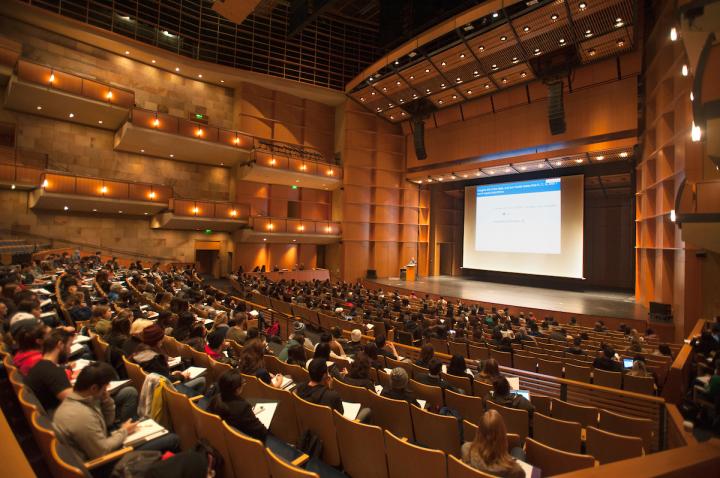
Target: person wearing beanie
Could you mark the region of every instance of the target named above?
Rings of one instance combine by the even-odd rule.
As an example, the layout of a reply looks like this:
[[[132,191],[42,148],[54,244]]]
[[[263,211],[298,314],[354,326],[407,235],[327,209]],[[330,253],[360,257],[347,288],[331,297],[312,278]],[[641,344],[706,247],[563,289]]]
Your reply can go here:
[[[420,406],[414,394],[407,387],[409,379],[407,372],[402,367],[395,367],[390,373],[390,388],[384,387],[381,393],[381,396],[392,399],[399,400],[404,400],[413,405]]]
[[[345,350],[348,355],[355,355],[363,350],[363,345],[361,341],[362,337],[362,332],[358,329],[352,329],[350,336],[350,341],[345,344]]]
[[[179,379],[185,383],[175,385],[175,389],[179,392],[191,397],[201,394],[205,387],[205,377],[198,377],[189,381],[190,377],[188,373],[183,371],[177,371],[171,372],[168,363],[168,357],[160,348],[165,336],[163,329],[158,325],[153,323],[142,330],[142,344],[138,346],[131,358],[137,364],[147,373],[156,373],[172,381]]]
[[[130,328],[130,338],[123,343],[121,348],[123,355],[128,356],[132,355],[143,342],[142,337],[143,332],[146,327],[153,325],[152,321],[145,319],[137,319],[132,322]]]

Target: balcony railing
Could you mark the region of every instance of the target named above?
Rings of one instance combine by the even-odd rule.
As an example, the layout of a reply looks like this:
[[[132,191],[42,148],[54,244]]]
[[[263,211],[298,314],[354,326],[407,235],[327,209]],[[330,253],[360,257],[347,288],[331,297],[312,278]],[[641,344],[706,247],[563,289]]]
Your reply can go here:
[[[706,180],[694,182],[683,180],[678,190],[675,202],[675,209],[678,222],[693,222],[716,221],[720,220],[720,180]]]
[[[41,184],[44,170],[47,166],[48,158],[46,154],[25,151],[17,148],[7,147],[0,147],[0,181],[6,183],[28,185],[32,185],[36,186]]]
[[[254,145],[254,138],[244,133],[220,128],[155,111],[138,108],[134,108],[131,112],[131,123],[136,126],[206,141],[243,149],[252,149]]]
[[[97,178],[76,176],[57,173],[43,173],[41,185],[44,190],[50,193],[79,195],[92,197],[151,202],[155,202],[161,204],[169,201],[173,193],[172,188],[168,186],[130,181],[108,180]]]
[[[340,223],[329,221],[320,221],[301,219],[292,219],[265,217],[252,217],[250,220],[250,226],[255,232],[270,233],[309,234],[313,234],[336,235],[340,234]]]
[[[296,155],[288,156],[267,151],[261,150],[256,150],[253,152],[256,165],[265,167],[291,171],[325,177],[329,179],[342,179],[342,170],[339,166],[327,163],[327,162],[304,158]]]
[[[18,78],[24,81],[41,85],[49,88],[124,108],[133,108],[135,99],[134,92],[129,90],[98,81],[85,78],[75,74],[69,73],[50,67],[30,62],[26,60],[19,60],[16,69]]]
[[[180,199],[172,199],[170,202],[170,209],[172,209],[175,215],[187,217],[239,220],[246,220],[249,215],[250,209],[249,205],[230,202],[214,201],[208,201]]]

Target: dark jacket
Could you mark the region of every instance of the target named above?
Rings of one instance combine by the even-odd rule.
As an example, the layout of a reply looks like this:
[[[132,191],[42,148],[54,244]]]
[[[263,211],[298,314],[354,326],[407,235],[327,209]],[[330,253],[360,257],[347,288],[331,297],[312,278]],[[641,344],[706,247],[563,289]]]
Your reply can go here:
[[[492,401],[492,402],[505,407],[510,408],[525,410],[531,413],[533,412],[535,407],[531,402],[520,395],[511,392],[505,396],[490,394],[486,395],[486,401]]]
[[[388,387],[384,387],[381,393],[381,396],[392,399],[397,400],[403,400],[409,403],[414,405],[419,406],[419,404],[413,392],[412,392],[407,389],[393,389]]]
[[[374,390],[374,384],[370,378],[354,378],[347,375],[341,379],[343,382],[349,385],[354,386],[366,388],[370,390]]]
[[[598,357],[593,361],[593,367],[599,369],[607,371],[618,372],[622,372],[622,367],[620,363],[604,356]]]
[[[446,381],[438,376],[434,376],[426,373],[418,376],[417,381],[420,383],[431,386],[437,386],[443,389],[448,389],[452,391],[458,393],[462,393],[457,388],[452,386]]]
[[[230,425],[246,435],[264,442],[268,434],[268,430],[259,420],[254,413],[252,405],[244,399],[240,397],[230,401],[220,403],[219,396],[211,404],[208,411],[217,414]]]
[[[295,392],[299,397],[309,402],[321,405],[326,405],[343,414],[344,410],[342,403],[342,400],[339,394],[323,385],[310,386],[308,381],[298,385]]]

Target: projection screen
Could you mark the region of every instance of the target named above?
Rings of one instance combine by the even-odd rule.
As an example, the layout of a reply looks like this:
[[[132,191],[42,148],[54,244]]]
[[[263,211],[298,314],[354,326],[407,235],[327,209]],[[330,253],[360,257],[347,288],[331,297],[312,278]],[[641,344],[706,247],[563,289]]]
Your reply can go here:
[[[582,175],[570,176],[465,187],[463,259],[463,268],[573,278],[583,278],[583,241],[584,179]]]

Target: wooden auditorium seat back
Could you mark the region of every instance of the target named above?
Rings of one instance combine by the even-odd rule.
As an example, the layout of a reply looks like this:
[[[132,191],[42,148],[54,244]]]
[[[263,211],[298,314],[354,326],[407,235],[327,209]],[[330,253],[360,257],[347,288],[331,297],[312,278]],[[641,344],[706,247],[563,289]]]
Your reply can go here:
[[[139,365],[134,363],[130,361],[123,355],[123,360],[127,375],[133,385],[139,393],[141,392],[146,376],[145,372],[143,370]]]
[[[643,455],[643,442],[641,438],[615,434],[592,427],[586,428],[586,447],[587,453],[594,456],[601,465],[607,463],[638,457]]]
[[[235,478],[268,478],[270,475],[270,470],[266,459],[264,444],[260,441],[247,436],[239,432],[225,422],[222,422],[222,428],[228,452],[232,462],[231,464]]]
[[[461,446],[458,422],[455,417],[436,414],[422,409],[414,405],[410,405],[416,442],[421,445],[429,448],[441,450],[449,454],[460,456],[460,446]]]
[[[372,411],[372,419],[373,423],[378,425],[385,430],[389,430],[395,435],[399,437],[414,440],[414,434],[409,402],[403,400],[396,400],[380,396],[370,392],[370,407]]]
[[[187,450],[193,447],[197,441],[198,437],[195,427],[195,423],[192,416],[192,409],[190,399],[185,395],[170,389],[165,382],[162,385],[165,402],[168,408],[173,430],[179,436],[181,443],[181,449]]]
[[[533,438],[545,445],[564,451],[572,453],[580,453],[582,446],[582,428],[580,423],[576,422],[560,420],[538,413],[533,413]]]
[[[446,389],[444,393],[445,395],[445,403],[448,408],[458,411],[462,417],[464,419],[476,424],[478,424],[484,413],[484,403],[482,398],[463,394],[456,393],[450,390]]]
[[[466,464],[460,459],[452,455],[447,455],[447,478],[495,478],[495,475],[491,475],[483,472]]]
[[[525,450],[528,463],[541,469],[542,476],[552,476],[586,468],[594,467],[595,461],[593,456],[565,452],[543,444],[528,437],[525,441]]]
[[[293,393],[292,395],[294,399],[297,412],[297,417],[299,428],[301,434],[306,431],[310,431],[317,435],[323,442],[322,459],[328,465],[337,467],[341,464],[340,455],[332,411],[330,407],[322,405],[318,405],[305,400]]]
[[[340,412],[334,411],[333,413],[340,453],[344,471],[350,476],[373,478],[388,478],[387,464],[384,446],[384,437],[382,428],[377,426],[364,424],[346,419]]]
[[[502,406],[491,401],[487,401],[486,406],[487,409],[494,409],[498,411],[503,418],[506,426],[507,432],[518,434],[523,439],[528,436],[529,428],[529,415],[527,411]]]
[[[339,393],[343,401],[354,403],[359,403],[366,407],[369,407],[371,399],[369,395],[371,391],[365,388],[344,383],[342,380],[333,380],[333,389]]]
[[[553,399],[552,402],[552,417],[556,419],[580,423],[583,428],[590,426],[597,426],[599,413],[599,409],[597,407],[578,405],[561,400]]]
[[[397,437],[389,431],[385,430],[385,446],[388,463],[389,476],[392,478],[418,478],[418,470],[422,470],[420,476],[424,476],[436,478],[442,478],[446,477],[446,455],[442,451],[429,449],[412,444],[407,441]]]
[[[626,374],[623,378],[623,389],[632,392],[650,395],[654,395],[656,391],[655,386],[655,381],[653,377],[639,377],[628,375]]]
[[[197,436],[202,438],[208,442],[223,458],[223,465],[221,477],[225,478],[237,478],[235,476],[229,449],[227,445],[223,423],[219,416],[207,412],[198,407],[195,403],[191,403],[191,418],[194,423]]]
[[[265,458],[272,478],[319,478],[318,474],[296,467],[279,457],[268,448],[267,447]]]
[[[593,384],[606,387],[620,389],[622,385],[622,373],[603,370],[595,368],[593,371]]]
[[[443,392],[441,387],[423,384],[414,380],[409,380],[408,389],[415,393],[416,397],[427,402],[427,406],[431,406],[436,408],[436,410],[442,407],[444,403],[443,400]]]
[[[638,437],[642,439],[645,452],[656,451],[654,446],[655,434],[655,430],[653,421],[649,419],[632,417],[612,412],[604,409],[600,409],[599,429],[620,435]]]
[[[286,442],[294,445],[298,443],[299,435],[296,402],[291,392],[275,388],[261,381],[256,379],[257,392],[251,395],[243,395],[249,398],[257,398],[279,402],[269,429],[273,435]]]

